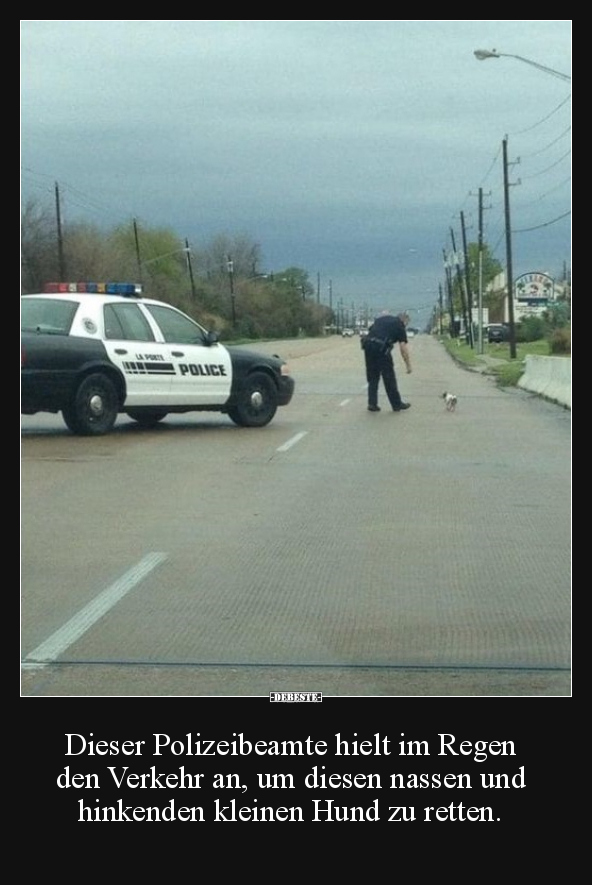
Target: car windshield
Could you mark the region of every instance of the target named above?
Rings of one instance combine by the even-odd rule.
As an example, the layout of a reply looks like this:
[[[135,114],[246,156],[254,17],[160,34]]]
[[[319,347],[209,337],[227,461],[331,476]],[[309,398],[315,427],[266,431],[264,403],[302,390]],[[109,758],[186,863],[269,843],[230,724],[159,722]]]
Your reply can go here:
[[[50,299],[22,297],[21,302],[21,330],[29,332],[42,332],[46,334],[68,335],[78,306],[77,302],[60,299]]]

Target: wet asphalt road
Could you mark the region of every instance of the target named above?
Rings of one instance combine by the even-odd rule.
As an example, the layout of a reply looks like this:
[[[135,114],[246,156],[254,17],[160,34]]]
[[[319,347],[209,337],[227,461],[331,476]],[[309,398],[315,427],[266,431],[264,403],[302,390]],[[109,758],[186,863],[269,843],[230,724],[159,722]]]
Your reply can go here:
[[[460,369],[435,340],[420,335],[411,342],[413,374],[406,376],[399,356],[396,361],[401,391],[413,408],[393,415],[381,393],[381,413],[368,414],[359,339],[303,340],[257,345],[288,358],[296,381],[296,398],[263,430],[240,429],[222,415],[173,416],[152,430],[141,429],[122,415],[111,435],[97,439],[73,438],[57,415],[22,418],[22,694],[26,696],[249,696],[304,689],[337,696],[564,696],[570,694],[571,539],[570,412],[519,390],[499,390],[490,377]],[[440,396],[445,389],[458,395],[457,411],[447,414]]]

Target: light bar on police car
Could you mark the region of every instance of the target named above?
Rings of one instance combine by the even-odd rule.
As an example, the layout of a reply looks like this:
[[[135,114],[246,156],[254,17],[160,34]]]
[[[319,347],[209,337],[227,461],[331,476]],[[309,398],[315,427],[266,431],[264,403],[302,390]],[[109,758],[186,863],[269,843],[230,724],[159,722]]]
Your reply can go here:
[[[50,282],[45,284],[44,293],[56,293],[61,294],[76,293],[109,294],[136,297],[141,296],[142,292],[142,288],[141,284],[133,283],[111,282]]]

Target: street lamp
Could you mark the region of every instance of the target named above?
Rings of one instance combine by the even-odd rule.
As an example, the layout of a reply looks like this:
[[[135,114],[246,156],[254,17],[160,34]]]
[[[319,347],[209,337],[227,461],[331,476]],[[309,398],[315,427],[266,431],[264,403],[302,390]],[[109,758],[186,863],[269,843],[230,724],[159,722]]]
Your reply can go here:
[[[231,307],[232,323],[233,329],[236,325],[235,293],[234,290],[234,270],[232,258],[229,254],[227,257],[227,270],[229,278],[230,293],[231,299]]]
[[[479,49],[474,51],[475,57],[479,60],[483,60],[491,58],[509,57],[517,59],[554,76],[565,81],[571,81],[571,77],[566,74],[521,56],[507,53],[501,53],[494,49],[488,50]]]

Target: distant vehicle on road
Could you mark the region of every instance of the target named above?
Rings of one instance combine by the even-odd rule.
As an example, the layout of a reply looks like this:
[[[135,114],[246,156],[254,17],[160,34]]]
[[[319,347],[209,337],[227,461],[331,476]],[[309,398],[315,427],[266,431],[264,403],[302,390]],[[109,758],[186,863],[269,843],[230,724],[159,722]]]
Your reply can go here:
[[[487,337],[488,343],[502,343],[509,340],[509,332],[508,327],[503,324],[489,324],[487,328]]]
[[[354,335],[354,330],[351,328],[347,327],[342,330],[342,337],[353,337]]]

